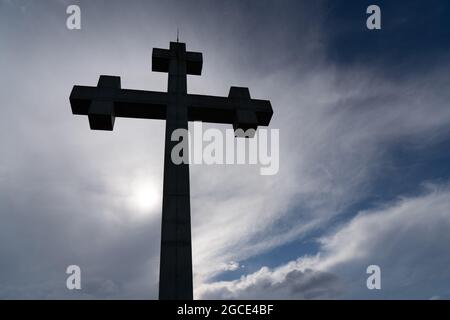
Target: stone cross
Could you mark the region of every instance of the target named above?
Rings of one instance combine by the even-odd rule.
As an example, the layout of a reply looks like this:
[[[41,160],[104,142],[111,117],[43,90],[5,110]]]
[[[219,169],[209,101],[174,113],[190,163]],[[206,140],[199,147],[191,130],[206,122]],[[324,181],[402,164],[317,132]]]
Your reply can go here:
[[[190,204],[189,163],[175,164],[171,161],[171,151],[178,141],[171,141],[172,131],[181,128],[188,129],[188,121],[197,121],[232,124],[235,130],[256,129],[259,125],[268,126],[273,113],[270,101],[251,99],[248,88],[231,87],[228,97],[205,96],[187,93],[187,75],[201,75],[203,60],[202,53],[186,51],[185,43],[171,42],[169,50],[153,48],[152,59],[152,71],[168,73],[168,92],[161,92],[121,89],[120,77],[101,75],[97,87],[74,86],[70,96],[72,113],[78,115],[87,115],[91,130],[112,130],[116,117],[155,119],[166,120],[163,192],[160,265],[159,298],[167,300],[189,300],[193,298]]]

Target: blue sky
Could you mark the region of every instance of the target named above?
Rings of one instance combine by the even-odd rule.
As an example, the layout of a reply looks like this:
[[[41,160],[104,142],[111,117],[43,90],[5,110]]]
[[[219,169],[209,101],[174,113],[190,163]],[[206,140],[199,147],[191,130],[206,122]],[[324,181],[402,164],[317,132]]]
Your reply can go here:
[[[86,118],[72,116],[68,99],[73,84],[95,85],[100,74],[121,75],[123,88],[166,91],[167,75],[151,72],[151,48],[166,46],[175,39],[177,26],[189,50],[204,52],[203,76],[188,78],[188,92],[226,96],[230,86],[249,86],[252,97],[271,100],[275,112],[270,127],[280,129],[280,172],[274,176],[260,176],[258,168],[243,166],[192,166],[191,171],[191,201],[195,298],[356,299],[425,299],[450,297],[450,165],[450,89],[449,69],[450,4],[446,1],[134,1],[56,1],[0,0],[0,87],[3,115],[0,122],[0,298],[156,298],[158,281],[164,122],[117,118],[114,132],[91,132]],[[75,292],[65,289],[65,268],[71,264],[81,265],[83,290]],[[82,13],[82,30],[72,31],[65,29],[67,4],[79,3]],[[367,5],[379,4],[382,14],[382,30],[368,31],[365,26]],[[366,288],[366,268],[373,263],[382,267],[382,290],[371,291]],[[156,200],[149,206],[140,206],[138,199],[143,190]]]

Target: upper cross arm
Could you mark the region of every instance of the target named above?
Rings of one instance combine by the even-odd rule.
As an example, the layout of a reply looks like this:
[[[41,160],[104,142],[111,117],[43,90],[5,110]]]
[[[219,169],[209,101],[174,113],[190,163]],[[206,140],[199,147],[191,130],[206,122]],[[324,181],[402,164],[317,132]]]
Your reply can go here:
[[[236,113],[238,109],[243,110],[248,110],[255,113],[258,123],[258,125],[265,126],[269,125],[273,112],[270,101],[266,100],[253,99],[246,101],[228,97],[209,96],[188,94],[189,121],[197,121],[232,124],[236,121]]]
[[[73,114],[88,115],[90,106],[93,101],[109,101],[113,103],[114,107],[114,116],[117,117],[144,118],[155,119],[165,119],[166,114],[167,94],[163,92],[148,91],[121,89],[107,89],[95,87],[83,86],[74,86],[70,98],[71,105]]]

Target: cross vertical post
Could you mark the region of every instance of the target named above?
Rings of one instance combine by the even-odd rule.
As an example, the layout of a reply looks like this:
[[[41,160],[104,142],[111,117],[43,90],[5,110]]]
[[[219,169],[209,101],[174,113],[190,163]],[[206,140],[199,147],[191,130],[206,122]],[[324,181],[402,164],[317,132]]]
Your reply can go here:
[[[179,43],[171,43],[170,50],[164,58],[168,60],[168,97],[166,115],[165,147],[164,160],[163,202],[161,236],[160,269],[160,277],[159,298],[164,300],[169,299],[193,300],[191,232],[190,208],[189,163],[174,164],[171,159],[171,151],[178,142],[171,140],[173,131],[180,128],[188,130],[188,117],[185,99],[187,92],[187,66],[185,44]]]

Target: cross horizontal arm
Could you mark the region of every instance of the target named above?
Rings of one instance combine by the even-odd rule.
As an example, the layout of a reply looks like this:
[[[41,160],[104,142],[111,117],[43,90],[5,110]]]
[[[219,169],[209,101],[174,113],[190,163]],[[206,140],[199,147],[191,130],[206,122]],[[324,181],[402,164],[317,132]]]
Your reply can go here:
[[[270,101],[255,99],[237,97],[233,97],[233,91],[236,89],[249,91],[245,88],[233,88],[232,86],[229,97],[206,96],[202,95],[188,94],[187,98],[187,102],[189,109],[189,121],[199,121],[215,123],[233,124],[236,129],[241,128],[245,130],[249,128],[255,128],[258,126],[268,126],[270,122],[273,112]]]
[[[167,93],[161,92],[108,88],[103,88],[100,92],[98,87],[80,86],[74,86],[70,98],[71,105],[73,114],[84,115],[88,115],[90,105],[93,100],[113,102],[114,106],[114,117],[120,117],[135,118],[158,119],[164,120],[166,116]]]

